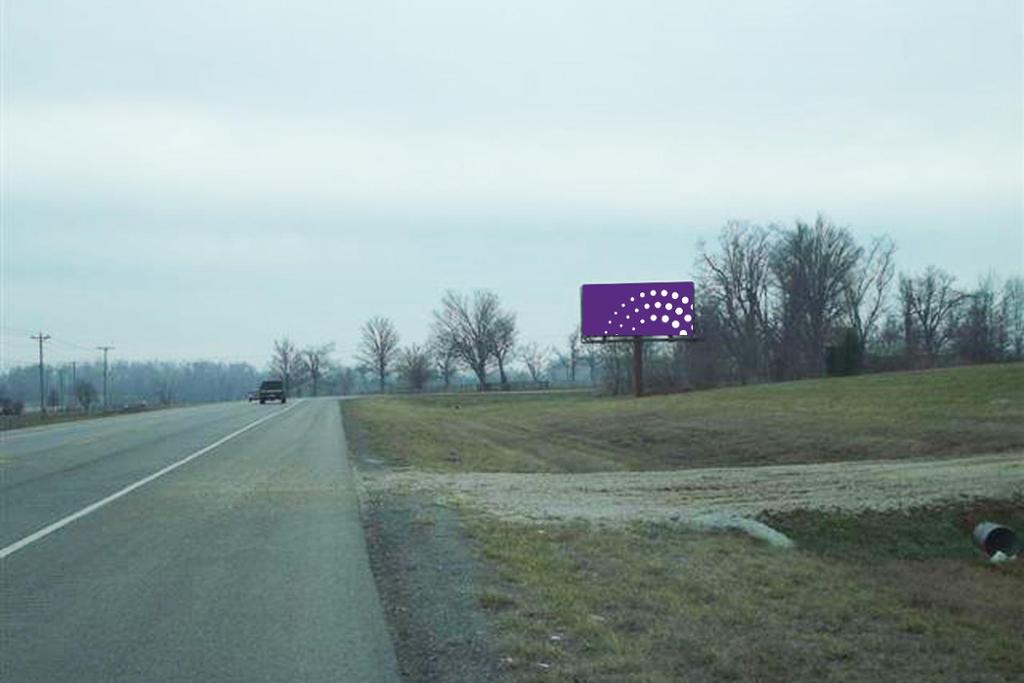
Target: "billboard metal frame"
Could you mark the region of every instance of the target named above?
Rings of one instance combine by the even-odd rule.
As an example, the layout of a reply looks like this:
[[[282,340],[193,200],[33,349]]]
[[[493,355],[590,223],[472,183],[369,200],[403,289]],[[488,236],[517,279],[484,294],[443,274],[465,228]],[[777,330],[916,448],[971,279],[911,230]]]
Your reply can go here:
[[[640,335],[628,336],[597,336],[580,336],[581,343],[588,344],[627,343],[632,343],[636,341],[647,342],[695,342],[702,341],[702,338],[695,336],[644,336]]]

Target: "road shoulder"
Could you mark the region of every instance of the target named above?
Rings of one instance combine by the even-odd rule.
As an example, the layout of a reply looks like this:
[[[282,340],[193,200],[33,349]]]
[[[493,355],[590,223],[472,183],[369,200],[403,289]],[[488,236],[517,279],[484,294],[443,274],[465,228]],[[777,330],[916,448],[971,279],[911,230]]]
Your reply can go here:
[[[498,659],[489,623],[477,607],[477,591],[487,570],[476,558],[477,553],[456,512],[423,496],[404,496],[376,493],[363,498],[363,519],[371,565],[395,647],[401,675],[408,681],[496,681]]]

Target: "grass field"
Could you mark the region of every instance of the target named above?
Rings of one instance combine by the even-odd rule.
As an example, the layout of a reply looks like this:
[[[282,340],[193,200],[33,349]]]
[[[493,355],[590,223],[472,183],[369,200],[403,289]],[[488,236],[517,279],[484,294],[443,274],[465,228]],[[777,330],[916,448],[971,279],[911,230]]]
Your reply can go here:
[[[623,529],[564,523],[540,528],[472,516],[470,524],[487,560],[499,566],[502,579],[480,590],[480,604],[499,625],[508,679],[518,681],[1011,681],[1024,677],[1024,653],[1019,644],[1024,617],[1024,565],[988,566],[971,550],[964,531],[948,523],[951,516],[1000,516],[1008,522],[1024,526],[1024,503],[1008,512],[1006,503],[956,510],[923,510],[891,516],[885,522],[893,526],[877,544],[878,518],[815,514],[812,519],[777,520],[798,540],[798,550],[776,549],[739,534],[700,534],[677,526],[654,524]],[[837,538],[822,532],[827,528],[844,530]],[[918,533],[918,541],[891,542]]]
[[[94,419],[119,415],[166,409],[165,405],[152,407],[90,412],[48,412],[45,416],[38,412],[23,413],[19,415],[8,415],[0,416],[0,432],[33,427],[46,426],[67,422]]]
[[[1017,363],[750,386],[645,398],[595,398],[586,394],[464,395],[382,398],[343,402],[343,412],[367,452],[391,464],[433,471],[522,472],[575,472],[819,462],[884,458],[933,457],[1005,451],[1024,447],[1024,364]]]
[[[611,525],[593,521],[522,522],[499,516],[466,498],[458,507],[491,579],[478,587],[477,606],[495,626],[504,677],[511,681],[1023,681],[1024,562],[992,566],[970,544],[970,529],[980,520],[999,521],[1024,531],[1024,499],[968,500],[955,497],[932,506],[892,510],[793,509],[763,514],[758,519],[795,540],[795,549],[777,548],[734,532],[700,533],[679,523],[649,522]],[[1024,364],[1012,364],[742,387],[640,399],[597,398],[582,394],[403,397],[342,402],[346,426],[357,460],[404,468],[403,479],[421,472],[575,472],[672,469],[961,456],[1024,450]],[[791,484],[799,489],[810,481],[801,476]]]

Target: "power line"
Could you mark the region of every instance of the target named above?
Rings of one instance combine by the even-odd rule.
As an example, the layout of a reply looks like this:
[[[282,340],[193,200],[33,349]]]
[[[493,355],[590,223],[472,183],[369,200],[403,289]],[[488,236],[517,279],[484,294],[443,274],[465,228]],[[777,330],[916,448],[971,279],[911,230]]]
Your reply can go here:
[[[50,335],[50,341],[66,347],[72,348],[83,351],[92,351],[92,347],[87,346],[58,337]],[[5,332],[7,336],[20,338],[24,334],[32,335],[32,331],[6,325],[0,325],[0,331]]]
[[[88,347],[72,342],[71,342],[54,337],[52,340],[64,346],[84,351],[89,351],[93,350]]]

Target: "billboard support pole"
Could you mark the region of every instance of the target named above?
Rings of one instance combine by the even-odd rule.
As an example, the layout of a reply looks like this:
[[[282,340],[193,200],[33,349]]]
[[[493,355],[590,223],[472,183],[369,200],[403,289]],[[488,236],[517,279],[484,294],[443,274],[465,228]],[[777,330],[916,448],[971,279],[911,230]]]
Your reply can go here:
[[[640,398],[643,394],[643,339],[639,337],[635,337],[633,341],[633,364],[632,375],[634,396]]]

